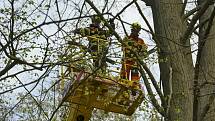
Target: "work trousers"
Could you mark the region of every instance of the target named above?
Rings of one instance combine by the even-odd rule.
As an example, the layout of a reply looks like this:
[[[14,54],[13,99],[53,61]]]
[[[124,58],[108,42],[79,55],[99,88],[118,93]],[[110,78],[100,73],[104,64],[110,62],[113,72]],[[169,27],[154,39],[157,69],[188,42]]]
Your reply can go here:
[[[135,67],[135,63],[137,63],[133,60],[131,59],[127,59],[123,61],[121,72],[121,78],[130,80],[135,81],[139,81],[140,79],[140,77],[137,67]]]

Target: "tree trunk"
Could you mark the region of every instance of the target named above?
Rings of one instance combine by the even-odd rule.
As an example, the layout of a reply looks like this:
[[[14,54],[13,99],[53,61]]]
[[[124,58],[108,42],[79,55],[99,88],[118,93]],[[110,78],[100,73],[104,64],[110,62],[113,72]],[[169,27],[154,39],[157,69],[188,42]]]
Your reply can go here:
[[[191,83],[193,79],[193,68],[192,59],[190,54],[190,47],[185,46],[181,44],[180,40],[185,30],[186,24],[182,19],[181,13],[182,9],[182,0],[154,0],[154,4],[152,5],[152,9],[154,22],[155,32],[156,36],[155,37],[157,44],[159,48],[159,54],[161,77],[163,84],[164,92],[165,96],[171,94],[170,106],[166,111],[168,111],[168,115],[167,120],[174,121],[174,120],[181,121],[192,121],[192,98]],[[185,44],[189,44],[189,40],[188,42]],[[172,87],[172,93],[170,91]]]
[[[197,118],[198,116],[198,121],[215,121],[215,99],[214,101],[215,96],[214,91],[215,93],[215,60],[214,62],[215,54],[215,40],[214,42],[215,37],[214,32],[215,34],[215,20],[213,20],[214,13],[213,12],[214,7],[215,6],[211,5],[210,6],[205,13],[200,19],[200,23],[204,22],[206,19],[210,19],[209,20],[204,26],[200,27],[199,34],[200,32],[199,39],[199,49],[201,56],[200,54],[199,65],[198,84],[200,91],[200,92],[198,96],[198,113]],[[199,4],[202,4],[203,0],[198,0]],[[207,27],[211,27],[210,29]],[[206,33],[209,32],[208,34]]]

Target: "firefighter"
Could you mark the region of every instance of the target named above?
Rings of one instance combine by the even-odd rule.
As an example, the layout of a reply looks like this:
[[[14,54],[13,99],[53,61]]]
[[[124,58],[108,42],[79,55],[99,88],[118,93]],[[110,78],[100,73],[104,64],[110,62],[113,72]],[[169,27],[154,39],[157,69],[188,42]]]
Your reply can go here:
[[[147,45],[145,44],[143,39],[139,38],[139,33],[141,29],[141,25],[138,23],[133,23],[131,26],[131,33],[127,38],[126,36],[123,40],[124,45],[123,50],[123,54],[124,56],[122,61],[123,61],[121,72],[121,78],[124,79],[134,81],[134,83],[130,86],[135,86],[139,84],[140,76],[139,74],[137,65],[135,55],[134,57],[134,52],[138,54],[138,56],[142,56],[143,58],[147,56]]]
[[[101,20],[99,16],[94,15],[91,19],[92,22],[89,27],[77,29],[73,32],[79,34],[83,37],[87,37],[89,41],[88,47],[91,55],[92,55],[93,59],[93,65],[96,67],[101,67],[103,71],[105,70],[107,65],[106,61],[110,62],[110,63],[114,62],[109,59],[106,58],[106,54],[108,53],[109,40],[108,42],[109,37],[112,35],[110,31],[106,30],[104,30],[101,26]]]

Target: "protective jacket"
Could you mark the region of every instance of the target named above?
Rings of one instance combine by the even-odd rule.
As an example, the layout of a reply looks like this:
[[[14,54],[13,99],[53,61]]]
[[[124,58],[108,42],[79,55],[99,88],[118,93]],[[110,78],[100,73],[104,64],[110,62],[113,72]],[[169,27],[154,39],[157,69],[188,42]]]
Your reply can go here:
[[[124,54],[122,67],[121,74],[121,78],[135,81],[139,81],[140,78],[136,62],[136,55],[135,57],[134,52],[138,54],[139,57],[144,58],[147,56],[147,46],[144,42],[144,40],[136,36],[134,36],[130,35],[130,36],[124,38],[125,47],[123,47],[123,50]]]
[[[109,61],[111,62],[111,60],[106,58],[106,57],[107,56],[102,54],[105,52],[107,55],[108,50],[108,43],[109,45],[108,37],[112,36],[111,35],[111,32],[109,30],[105,30],[102,28],[97,24],[90,24],[90,26],[85,28],[83,28],[77,29],[73,32],[79,34],[83,37],[87,37],[87,38],[89,41],[88,47],[93,58],[94,65],[96,66],[100,66],[102,64],[98,61],[104,62]],[[102,57],[101,57],[102,55],[104,56]]]

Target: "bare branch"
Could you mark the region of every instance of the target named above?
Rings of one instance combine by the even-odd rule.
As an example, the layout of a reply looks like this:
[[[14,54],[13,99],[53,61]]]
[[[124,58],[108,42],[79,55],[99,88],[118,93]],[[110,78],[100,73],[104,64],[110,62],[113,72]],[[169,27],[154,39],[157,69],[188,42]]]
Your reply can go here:
[[[198,6],[196,7],[185,14],[184,14],[183,18],[186,19],[190,16],[194,14],[196,12],[201,9],[201,6]]]
[[[13,41],[12,38],[13,40],[14,32],[14,24],[15,20],[13,19],[15,19],[14,14],[15,16],[14,4],[14,0],[12,0],[10,1],[11,7],[11,11],[10,24],[10,30],[9,37],[9,41]],[[11,50],[11,54],[14,55],[15,55],[16,52],[14,48],[14,44],[12,42],[10,46],[11,46],[11,49],[8,50]]]
[[[0,50],[0,51],[4,50],[2,49],[5,48],[9,46],[9,44],[10,44],[17,39],[25,34],[30,32],[43,26],[52,24],[61,23],[69,21],[74,20],[81,18],[92,17],[90,16],[92,15],[88,16],[75,17],[67,19],[60,20],[47,22],[43,23],[40,24],[36,26],[26,30],[22,32],[13,38],[12,41],[10,41],[6,44],[3,46],[2,47]]]
[[[56,0],[55,1],[56,6],[57,10],[57,13],[60,20],[61,20],[61,15],[59,9],[58,1]]]
[[[189,38],[193,31],[193,29],[196,23],[199,19],[199,17],[203,15],[207,9],[210,4],[211,0],[207,0],[201,5],[201,9],[195,14],[191,20],[191,21],[187,29],[181,38],[181,42],[184,44],[186,44],[187,39]]]
[[[135,4],[137,8],[139,13],[140,13],[141,17],[143,18],[149,29],[153,36],[154,33],[152,28],[148,21],[142,12],[142,11],[140,7],[136,1],[135,0]]]
[[[121,23],[126,36],[128,36],[128,34],[124,25],[124,23],[121,18],[122,17],[118,16],[119,20]]]
[[[85,0],[93,9],[99,16],[104,22],[104,24],[113,34],[117,39],[119,42],[122,42],[122,39],[121,38],[112,27],[113,26],[110,26],[106,20],[104,18],[101,13],[90,0]]]
[[[37,82],[33,87],[30,91],[29,89],[29,92],[22,97],[9,111],[4,115],[4,120],[6,118],[8,114],[14,110],[22,101],[23,100],[30,94],[28,93],[30,93],[36,88],[40,81],[40,80],[46,76],[48,71],[49,71],[49,68],[47,68],[45,72],[42,74],[44,75],[42,75],[38,78],[36,82]]]
[[[51,0],[49,0],[49,1],[48,5],[47,3],[48,7],[47,11],[45,15],[46,15],[44,19],[44,24],[47,19],[50,8],[51,4]]]
[[[105,4],[102,10],[102,13],[104,13],[104,12],[107,7],[109,1],[107,0],[105,0]]]
[[[138,0],[134,0],[132,1],[128,4],[119,12],[113,17],[113,20],[117,18],[115,17],[118,17],[121,13],[122,15],[122,11],[123,12],[130,6],[135,2]],[[92,7],[92,6],[91,5],[91,7]]]
[[[24,86],[24,88],[35,102],[37,105],[43,112],[46,117],[47,120],[48,118],[48,116],[42,107],[41,104],[38,103],[38,102],[31,93],[22,82],[16,75],[15,77],[19,82],[22,86],[23,88]]]
[[[25,69],[27,70],[23,70],[13,74],[5,76],[5,77],[0,78],[0,83],[3,79],[4,80],[10,77],[13,77],[27,71],[31,71],[35,69]],[[1,94],[1,93],[0,92],[0,94]]]

